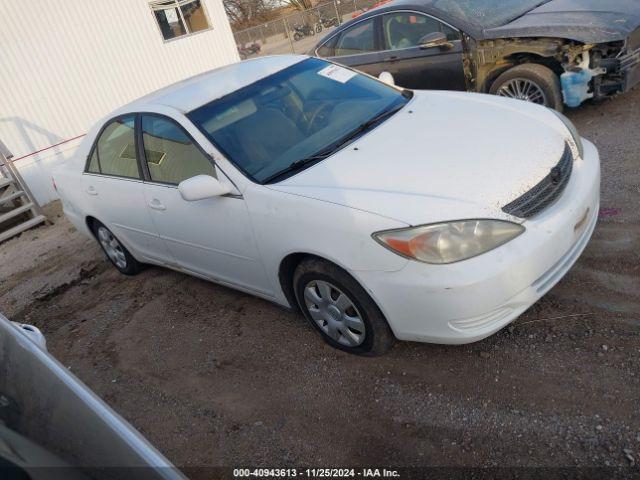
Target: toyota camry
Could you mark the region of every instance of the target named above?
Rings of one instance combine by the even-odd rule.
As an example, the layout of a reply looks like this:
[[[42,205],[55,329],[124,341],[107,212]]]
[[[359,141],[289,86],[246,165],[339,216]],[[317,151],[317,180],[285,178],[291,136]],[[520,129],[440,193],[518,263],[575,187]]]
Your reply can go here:
[[[113,112],[90,132],[73,158],[54,177],[67,216],[78,229],[96,239],[115,268],[126,275],[136,274],[144,263],[164,266],[235,288],[301,312],[331,346],[353,353],[373,355],[385,352],[396,339],[451,344],[474,342],[487,337],[513,321],[558,282],[582,253],[594,229],[598,214],[600,173],[598,152],[563,115],[536,104],[482,94],[406,90],[324,60],[302,56],[262,57],[217,69],[160,90]]]

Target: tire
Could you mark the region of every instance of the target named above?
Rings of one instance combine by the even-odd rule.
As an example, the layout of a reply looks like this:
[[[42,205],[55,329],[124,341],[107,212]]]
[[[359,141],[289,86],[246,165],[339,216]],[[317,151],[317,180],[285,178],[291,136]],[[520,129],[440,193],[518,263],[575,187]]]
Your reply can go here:
[[[320,259],[313,258],[305,260],[299,264],[294,273],[293,284],[297,302],[304,315],[326,342],[333,347],[349,353],[368,356],[377,356],[386,353],[394,344],[395,338],[383,314],[371,298],[355,279],[342,269],[331,263]],[[327,301],[327,293],[331,300]]]
[[[561,112],[563,109],[563,101],[559,77],[549,68],[540,64],[526,63],[514,67],[502,73],[492,84],[488,93],[513,98],[517,98],[534,103],[538,103]],[[533,101],[518,95],[514,88],[514,84],[526,85],[527,81],[542,93],[543,98],[541,102]]]
[[[111,263],[120,273],[131,276],[139,273],[142,268],[142,264],[137,261],[126,248],[105,225],[95,219],[92,226],[92,229],[95,237],[106,256]]]

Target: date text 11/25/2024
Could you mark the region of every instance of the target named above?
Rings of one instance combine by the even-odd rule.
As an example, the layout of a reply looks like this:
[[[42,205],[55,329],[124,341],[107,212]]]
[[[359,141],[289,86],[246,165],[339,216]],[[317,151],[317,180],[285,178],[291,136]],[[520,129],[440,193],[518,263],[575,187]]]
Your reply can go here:
[[[341,468],[308,468],[304,469],[288,468],[284,469],[272,468],[260,468],[256,469],[241,468],[233,470],[233,478],[240,478],[256,477],[265,478],[292,478],[296,477],[315,478],[399,478],[401,474],[396,470],[381,468],[365,468],[357,469],[349,468],[345,469]]]

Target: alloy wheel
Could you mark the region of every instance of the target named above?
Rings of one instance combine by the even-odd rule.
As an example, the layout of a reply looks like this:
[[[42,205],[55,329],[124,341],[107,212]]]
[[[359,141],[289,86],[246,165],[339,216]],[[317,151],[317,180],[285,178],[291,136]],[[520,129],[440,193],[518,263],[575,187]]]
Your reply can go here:
[[[514,78],[501,85],[497,91],[497,95],[526,101],[542,105],[547,105],[547,99],[543,89],[538,84],[531,80],[523,78]]]
[[[308,283],[304,289],[304,298],[307,309],[313,320],[327,336],[344,346],[353,347],[361,345],[365,339],[365,324],[353,301],[343,292],[335,286],[328,282],[320,280],[315,280]]]
[[[119,242],[107,228],[100,226],[98,229],[98,237],[99,241],[107,255],[116,266],[121,269],[126,269],[127,263],[123,248]]]

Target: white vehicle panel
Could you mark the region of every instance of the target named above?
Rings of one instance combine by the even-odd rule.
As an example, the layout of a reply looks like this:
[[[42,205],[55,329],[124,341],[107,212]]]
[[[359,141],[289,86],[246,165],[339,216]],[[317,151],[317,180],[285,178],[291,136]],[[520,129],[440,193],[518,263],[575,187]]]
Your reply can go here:
[[[500,208],[536,185],[561,158],[567,138],[558,130],[562,124],[551,116],[552,126],[539,120],[540,113],[548,115],[544,108],[533,106],[534,115],[523,115],[521,110],[497,97],[446,92],[416,92],[414,99],[400,112],[375,129],[323,162],[272,187],[276,189],[370,211],[414,225],[459,218],[507,218]]]
[[[83,174],[81,181],[85,207],[91,213],[91,217],[97,219],[108,227],[122,242],[129,249],[136,252],[144,259],[162,263],[173,263],[165,244],[159,236],[146,207],[144,197],[143,182],[139,180],[119,178],[92,174]]]
[[[286,178],[262,185],[249,179],[205,137],[183,113],[306,59],[295,55],[244,63],[194,78],[122,107],[117,113],[152,112],[176,119],[215,162],[219,178],[233,190],[230,194],[193,201],[182,199],[178,187],[81,173],[100,124],[80,146],[78,157],[55,175],[65,212],[74,224],[87,234],[86,217],[94,217],[107,225],[139,261],[164,265],[247,291],[286,306],[291,304],[290,292],[281,283],[280,268],[284,259],[293,254],[314,255],[340,266],[355,278],[380,308],[398,339],[460,344],[485,338],[517,317],[563,276],[585,247],[596,223],[599,200],[599,155],[594,146],[585,141],[585,155],[580,159],[574,137],[561,119],[543,107],[503,98],[451,92],[418,92],[401,110],[331,156]],[[375,232],[437,222],[479,218],[500,219],[522,224],[525,233],[503,245],[473,258],[445,265],[424,264],[395,253],[371,238]],[[502,208],[538,184],[559,162],[567,145],[573,153],[573,172],[561,196],[533,218],[519,218],[503,213]],[[99,194],[89,196],[90,186]]]
[[[221,196],[195,201],[185,201],[175,186],[147,183],[144,187],[144,195],[149,212],[160,236],[165,242],[175,264],[181,268],[211,279],[253,290],[269,296],[273,296],[273,286],[267,278],[257,248],[244,198],[229,196]]]

